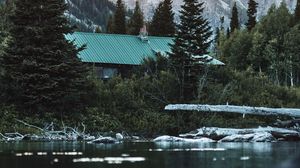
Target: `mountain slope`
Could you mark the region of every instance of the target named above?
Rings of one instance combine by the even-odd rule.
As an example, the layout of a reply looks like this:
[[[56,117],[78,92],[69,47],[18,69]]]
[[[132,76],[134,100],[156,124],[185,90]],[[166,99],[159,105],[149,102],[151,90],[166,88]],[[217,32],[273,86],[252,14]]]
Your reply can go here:
[[[116,0],[65,0],[69,7],[69,9],[66,13],[66,15],[73,24],[76,24],[81,31],[93,31],[97,25],[98,26],[105,30],[106,25],[109,15],[115,11],[115,6],[114,4]],[[231,14],[231,9],[235,1],[239,9],[241,23],[245,23],[247,19],[246,12],[248,4],[248,0],[200,0],[201,2],[205,2],[205,16],[210,22],[212,27],[220,26],[220,17],[224,16],[225,22],[225,28],[229,25]],[[260,18],[267,13],[272,4],[276,4],[278,7],[282,1],[285,1],[290,10],[294,10],[295,6],[297,0],[256,0],[259,2],[258,11],[258,18]],[[150,21],[154,12],[154,10],[161,0],[139,0],[146,20]],[[179,12],[183,3],[183,0],[173,0],[173,9],[176,15],[176,22],[179,22]],[[136,0],[124,0],[126,5],[128,9],[134,9]],[[0,0],[0,2],[4,2],[6,0]]]
[[[243,22],[244,24],[247,19],[246,12],[248,5],[248,0],[200,0],[201,2],[205,2],[205,15],[210,21],[212,26],[214,27],[219,26],[220,21],[220,17],[224,16],[225,18],[225,25],[228,26],[229,24],[230,19],[231,15],[231,9],[235,1],[236,2],[239,9],[242,24]],[[272,4],[276,4],[276,6],[279,6],[282,1],[285,1],[290,10],[294,10],[295,6],[297,0],[256,0],[259,4],[258,9],[258,18],[260,18],[267,13],[268,9],[270,8]],[[140,0],[142,8],[145,14],[146,19],[148,19],[152,17],[154,9],[158,4],[161,0]],[[173,0],[173,9],[176,14],[176,19],[178,23],[178,17],[181,6],[183,4],[183,0]],[[126,3],[129,8],[133,8],[135,0],[125,0],[125,5]]]
[[[113,3],[111,1],[107,0],[65,0],[69,7],[69,9],[66,13],[66,15],[73,24],[76,24],[81,31],[92,31],[94,30],[96,26],[100,26],[103,29],[105,29],[109,15],[113,13],[115,11],[115,7]]]

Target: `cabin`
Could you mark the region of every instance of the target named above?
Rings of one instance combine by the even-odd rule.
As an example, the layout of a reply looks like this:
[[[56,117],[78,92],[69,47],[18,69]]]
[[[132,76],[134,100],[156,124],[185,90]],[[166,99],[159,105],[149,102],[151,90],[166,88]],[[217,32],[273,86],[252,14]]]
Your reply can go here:
[[[80,52],[79,56],[83,62],[87,63],[94,66],[98,76],[103,79],[107,79],[112,77],[117,74],[128,74],[134,67],[138,66],[142,63],[144,58],[149,57],[155,58],[157,54],[166,55],[167,57],[167,53],[171,51],[170,45],[168,45],[173,43],[173,37],[161,37],[147,36],[145,33],[138,36],[131,35],[109,34],[96,33],[78,32],[73,32],[75,33],[66,35],[66,39],[73,41],[78,46],[86,45],[86,49]],[[211,58],[210,64],[217,65],[225,65],[220,61],[207,56]]]

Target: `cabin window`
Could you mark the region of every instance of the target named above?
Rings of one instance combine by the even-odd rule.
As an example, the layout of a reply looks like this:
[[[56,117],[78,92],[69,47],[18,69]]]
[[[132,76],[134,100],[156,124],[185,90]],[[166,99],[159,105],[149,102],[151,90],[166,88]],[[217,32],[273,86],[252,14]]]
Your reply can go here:
[[[117,68],[113,68],[101,67],[96,67],[96,73],[99,78],[103,79],[107,79],[111,78],[116,75],[117,75],[118,71]]]

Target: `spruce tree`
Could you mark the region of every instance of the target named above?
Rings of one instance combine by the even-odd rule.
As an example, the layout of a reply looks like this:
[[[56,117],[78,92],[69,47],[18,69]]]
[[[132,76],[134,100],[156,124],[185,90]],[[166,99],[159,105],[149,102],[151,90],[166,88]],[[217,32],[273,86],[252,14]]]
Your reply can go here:
[[[258,2],[257,4],[255,0],[249,0],[248,5],[247,15],[248,17],[248,22],[246,24],[248,31],[250,31],[255,27],[256,23],[256,17]]]
[[[66,40],[64,35],[72,32],[73,27],[70,26],[65,17],[64,13],[67,8],[64,0],[45,0],[41,1],[31,0],[18,0],[16,3],[16,8],[14,13],[11,18],[13,24],[10,33],[12,39],[5,54],[2,59],[1,64],[4,68],[6,81],[8,81],[10,86],[9,94],[7,98],[18,107],[20,111],[43,114],[47,112],[52,112],[60,116],[64,113],[83,110],[85,105],[80,98],[83,96],[85,88],[87,69],[76,55],[82,48],[77,49],[73,42]]]
[[[117,2],[115,15],[114,16],[114,33],[117,34],[126,34],[126,24],[125,9],[124,5],[122,1],[123,0],[118,0]]]
[[[143,26],[144,25],[143,14],[140,7],[139,2],[140,1],[136,1],[136,4],[133,15],[129,22],[128,29],[128,33],[134,35],[139,35],[140,31],[140,30]]]
[[[154,14],[150,27],[150,33],[151,35],[160,36],[173,36],[175,33],[174,12],[173,14],[172,7],[172,1],[170,0],[165,0],[159,4]]]
[[[295,20],[296,24],[300,22],[300,0],[297,0],[297,2],[295,12]]]
[[[162,29],[162,25],[161,18],[162,14],[163,2],[160,2],[156,9],[155,10],[154,14],[151,21],[149,28],[149,34],[155,36],[160,36],[161,34],[160,30]]]
[[[235,31],[237,28],[238,30],[240,26],[239,23],[239,18],[238,14],[239,15],[236,2],[235,2],[233,7],[232,10],[232,15],[230,25],[230,29],[231,33]]]
[[[169,56],[171,64],[171,69],[178,79],[180,88],[179,89],[181,101],[188,101],[195,98],[197,95],[197,90],[199,77],[203,68],[202,64],[198,64],[201,62],[203,63],[208,61],[207,58],[202,57],[202,55],[207,54],[211,41],[209,39],[212,34],[211,29],[207,20],[203,16],[204,6],[203,8],[204,3],[200,3],[196,0],[184,0],[184,4],[180,13],[180,23],[178,27],[178,33],[175,35],[174,44],[171,45],[171,53],[169,53]]]

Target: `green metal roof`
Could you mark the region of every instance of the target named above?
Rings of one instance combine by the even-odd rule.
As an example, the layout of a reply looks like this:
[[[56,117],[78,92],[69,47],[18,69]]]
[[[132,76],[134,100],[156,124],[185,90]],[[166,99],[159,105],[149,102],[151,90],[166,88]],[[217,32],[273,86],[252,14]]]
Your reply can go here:
[[[65,35],[66,39],[69,40],[74,41],[77,46],[87,45],[86,49],[80,52],[79,56],[83,62],[91,63],[114,64],[140,65],[145,57],[155,57],[157,53],[166,54],[167,52],[171,52],[170,44],[173,44],[173,37],[159,37],[149,36],[147,41],[143,41],[137,36],[130,35],[110,34],[95,33],[77,32],[72,33],[74,34],[69,34]],[[215,59],[214,59],[208,64],[219,65],[224,65],[223,63]]]
[[[157,52],[165,53],[170,51],[169,43],[173,42],[172,38],[168,37],[157,37],[149,36],[147,41],[142,41],[138,36],[113,34],[100,34],[96,33],[74,32],[76,33],[66,35],[66,39],[71,40],[75,40],[75,45],[81,46],[85,44],[87,45],[87,49],[81,51],[79,56],[83,62],[94,63],[121,64],[134,65],[138,65],[142,62],[145,57],[154,57]]]

